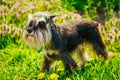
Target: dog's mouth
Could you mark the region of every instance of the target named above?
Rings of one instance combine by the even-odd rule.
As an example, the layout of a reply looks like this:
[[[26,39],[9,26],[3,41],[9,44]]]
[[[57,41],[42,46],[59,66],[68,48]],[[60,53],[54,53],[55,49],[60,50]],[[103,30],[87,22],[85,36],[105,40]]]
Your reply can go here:
[[[34,37],[34,35],[32,34],[26,34],[26,38],[30,37]]]
[[[28,30],[24,29],[22,35],[24,35],[26,39],[29,37],[34,37],[34,32],[30,33],[26,31]]]

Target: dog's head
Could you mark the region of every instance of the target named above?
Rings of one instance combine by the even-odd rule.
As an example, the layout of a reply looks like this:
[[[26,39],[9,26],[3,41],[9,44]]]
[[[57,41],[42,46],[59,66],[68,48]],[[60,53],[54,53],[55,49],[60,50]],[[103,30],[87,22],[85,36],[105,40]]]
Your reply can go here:
[[[24,30],[23,31],[22,37],[24,41],[28,46],[36,49],[41,49],[39,48],[43,47],[50,42],[51,38],[51,30],[50,32],[51,28],[52,24],[53,24],[53,20],[52,19],[56,16],[54,15],[49,14],[51,13],[45,12],[38,12],[36,13],[32,14],[34,15],[30,14],[28,16],[28,22]]]

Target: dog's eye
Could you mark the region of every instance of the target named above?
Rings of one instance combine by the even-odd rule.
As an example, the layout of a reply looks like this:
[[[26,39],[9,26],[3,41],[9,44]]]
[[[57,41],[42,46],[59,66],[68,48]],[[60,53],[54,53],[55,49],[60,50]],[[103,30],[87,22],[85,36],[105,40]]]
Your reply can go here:
[[[45,26],[45,22],[44,21],[40,21],[38,24],[39,27],[44,27]]]

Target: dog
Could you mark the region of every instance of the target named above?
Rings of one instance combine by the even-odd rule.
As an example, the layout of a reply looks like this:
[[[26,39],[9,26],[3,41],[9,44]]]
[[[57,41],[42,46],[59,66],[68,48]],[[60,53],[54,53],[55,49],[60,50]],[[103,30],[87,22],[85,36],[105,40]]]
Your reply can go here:
[[[25,44],[32,48],[36,49],[38,50],[42,48],[43,49],[44,57],[44,61],[42,69],[42,71],[51,69],[50,68],[50,64],[51,66],[52,61],[57,60],[62,60],[63,64],[64,62],[65,69],[69,72],[71,72],[71,70],[76,68],[77,66],[77,64],[71,56],[71,53],[73,53],[77,50],[81,57],[84,59],[84,54],[80,49],[80,47],[78,46],[87,41],[88,42],[92,45],[94,50],[96,51],[99,56],[99,54],[102,56],[106,59],[108,58],[108,54],[106,50],[105,46],[100,35],[100,33],[98,29],[98,23],[94,21],[91,20],[81,19],[72,20],[64,23],[58,24],[54,24],[53,19],[56,15],[55,14],[51,14],[47,12],[36,12],[36,13],[28,15],[28,23],[24,30],[23,31],[22,37]]]

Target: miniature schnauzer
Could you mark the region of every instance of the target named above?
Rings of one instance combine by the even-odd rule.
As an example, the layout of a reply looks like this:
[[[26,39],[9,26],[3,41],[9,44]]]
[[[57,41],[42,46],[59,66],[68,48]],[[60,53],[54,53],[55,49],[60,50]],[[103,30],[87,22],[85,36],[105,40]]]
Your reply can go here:
[[[108,54],[105,48],[105,46],[101,38],[100,33],[98,29],[98,23],[90,20],[80,19],[74,20],[59,24],[58,25],[54,24],[53,19],[56,15],[45,12],[38,12],[33,14],[29,14],[28,17],[28,23],[24,30],[23,31],[22,37],[26,45],[27,45],[32,48],[34,48],[38,50],[42,48],[44,53],[44,63],[42,68],[42,72],[44,70],[49,70],[50,68],[51,62],[54,60],[62,60],[64,64],[65,68],[67,71],[71,71],[71,69],[73,69],[77,67],[77,65],[76,63],[71,56],[71,53],[74,53],[77,49],[79,52],[80,48],[80,47],[78,46],[87,41],[88,42],[92,44],[93,48],[97,53],[101,55],[106,59],[108,58]],[[84,53],[80,53],[83,51],[77,53],[81,55],[80,56],[84,58]]]

